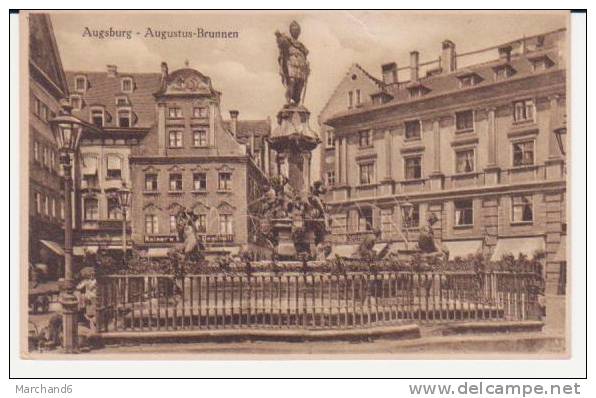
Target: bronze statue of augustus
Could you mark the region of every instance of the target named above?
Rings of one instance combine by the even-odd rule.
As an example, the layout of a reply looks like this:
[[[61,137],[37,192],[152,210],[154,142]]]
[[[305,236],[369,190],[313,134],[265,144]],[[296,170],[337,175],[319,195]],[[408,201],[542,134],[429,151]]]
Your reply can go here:
[[[276,31],[275,33],[279,50],[279,55],[278,60],[282,82],[286,89],[285,98],[286,96],[286,106],[293,105],[301,105],[304,100],[304,96],[306,91],[306,86],[310,70],[309,64],[307,58],[308,50],[298,39],[301,29],[297,22],[293,21],[289,28],[290,36]]]

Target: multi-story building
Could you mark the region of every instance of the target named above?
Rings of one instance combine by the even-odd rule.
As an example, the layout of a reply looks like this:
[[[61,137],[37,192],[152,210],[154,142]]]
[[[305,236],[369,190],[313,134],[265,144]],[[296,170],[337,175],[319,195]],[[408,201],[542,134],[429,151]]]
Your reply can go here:
[[[230,111],[231,120],[224,121],[220,112],[221,93],[214,89],[210,78],[195,70],[187,67],[168,73],[168,66],[164,63],[154,99],[156,106],[156,122],[139,144],[133,148],[129,159],[131,168],[131,184],[133,188],[132,227],[132,240],[141,248],[147,249],[147,253],[152,256],[166,255],[168,247],[178,243],[175,220],[176,213],[183,208],[193,210],[197,216],[196,224],[200,239],[208,248],[209,252],[236,251],[242,246],[255,245],[257,220],[249,210],[249,205],[263,194],[267,182],[266,171],[270,157],[264,138],[270,134],[270,124],[268,120],[242,122],[238,120],[238,111]]]
[[[60,269],[63,235],[64,201],[61,172],[58,150],[48,121],[58,113],[60,106],[60,100],[68,97],[68,88],[50,19],[47,14],[29,14],[29,69],[30,73],[29,86],[29,231],[29,261],[33,263],[42,262],[49,265],[52,276],[59,276]]]
[[[545,250],[547,286],[549,292],[556,292],[565,278],[566,192],[565,153],[566,115],[566,31],[562,29],[465,54],[457,54],[454,43],[448,40],[442,42],[442,53],[438,60],[420,63],[418,51],[410,53],[410,66],[400,69],[394,64],[384,65],[380,88],[358,107],[345,109],[323,119],[321,123],[333,129],[334,144],[322,166],[323,178],[329,171],[336,174],[329,205],[333,213],[333,237],[339,250],[351,251],[350,245],[375,229],[380,229],[382,240],[395,242],[396,249],[417,238],[418,229],[431,211],[439,217],[434,232],[450,250],[452,258],[482,251],[499,260],[504,253],[533,255],[535,251]],[[414,205],[407,219],[400,209],[406,201]],[[409,80],[400,80],[404,72],[409,73]]]
[[[131,148],[137,145],[155,123],[155,101],[153,95],[160,87],[160,73],[120,73],[115,65],[108,65],[106,72],[67,71],[67,76],[73,115],[95,126],[97,131],[86,130],[80,142],[79,156],[77,160],[74,174],[76,191],[75,219],[77,234],[77,243],[74,254],[80,254],[86,250],[93,251],[99,247],[122,250],[122,217],[116,193],[126,183],[130,189],[130,174],[129,159]],[[130,236],[130,226],[126,230]]]

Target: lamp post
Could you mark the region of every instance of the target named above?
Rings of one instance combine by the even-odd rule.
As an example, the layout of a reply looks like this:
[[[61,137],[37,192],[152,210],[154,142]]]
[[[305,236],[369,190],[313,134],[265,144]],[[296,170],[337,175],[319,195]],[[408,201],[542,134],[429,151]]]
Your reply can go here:
[[[404,202],[400,203],[400,207],[402,214],[402,219],[404,220],[405,232],[405,237],[404,235],[405,240],[406,250],[408,250],[409,249],[408,244],[409,246],[408,235],[408,229],[410,220],[411,220],[413,208],[414,207],[412,203],[407,200],[407,197]]]
[[[126,183],[124,181],[121,188],[118,192],[119,207],[122,213],[122,240],[123,262],[124,262],[126,258],[127,250],[126,231],[127,213],[130,206],[130,202],[132,197],[132,191],[128,188]]]
[[[61,301],[63,316],[63,348],[65,352],[71,353],[77,351],[77,322],[78,301],[74,294],[74,284],[72,264],[72,253],[73,249],[72,238],[72,203],[71,199],[72,185],[72,170],[71,157],[77,152],[82,129],[85,123],[71,115],[71,107],[68,101],[61,101],[61,108],[60,115],[50,120],[51,128],[60,153],[60,160],[64,173],[64,262],[65,266],[64,281],[61,287]]]

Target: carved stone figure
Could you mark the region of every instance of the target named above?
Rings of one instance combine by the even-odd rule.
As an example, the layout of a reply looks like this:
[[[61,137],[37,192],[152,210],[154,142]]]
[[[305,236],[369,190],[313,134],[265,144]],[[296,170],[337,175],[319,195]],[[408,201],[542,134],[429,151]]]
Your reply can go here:
[[[449,258],[449,250],[436,239],[433,230],[433,226],[438,220],[437,216],[433,213],[430,213],[427,218],[427,224],[421,227],[419,233],[418,246],[422,253],[426,255],[434,255],[440,257],[446,262]]]
[[[202,257],[201,252],[203,248],[197,236],[197,232],[196,223],[197,217],[191,209],[181,209],[176,216],[176,222],[179,239],[184,243],[176,250],[184,255],[184,259],[197,260]]]
[[[299,24],[294,20],[289,27],[290,36],[277,31],[275,33],[279,50],[279,55],[278,60],[282,82],[286,88],[286,105],[298,105],[302,104],[306,90],[306,86],[310,70],[309,64],[307,59],[308,51],[306,47],[298,40],[301,30]]]

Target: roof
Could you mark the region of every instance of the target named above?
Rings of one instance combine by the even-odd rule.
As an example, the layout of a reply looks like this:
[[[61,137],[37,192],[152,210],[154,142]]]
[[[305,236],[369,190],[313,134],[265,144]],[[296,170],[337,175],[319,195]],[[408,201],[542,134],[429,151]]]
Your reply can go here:
[[[357,114],[361,114],[374,109],[389,107],[414,101],[419,101],[439,95],[477,88],[487,85],[493,84],[498,81],[495,72],[497,68],[508,65],[515,71],[513,77],[518,78],[532,75],[536,73],[533,69],[532,61],[546,56],[553,62],[552,69],[563,69],[567,66],[558,44],[559,36],[566,30],[562,29],[544,34],[545,38],[541,46],[521,50],[518,43],[518,53],[512,53],[509,61],[497,57],[497,52],[492,60],[462,67],[450,73],[440,73],[422,77],[415,82],[407,81],[382,86],[377,94],[386,93],[394,97],[387,102],[381,104],[369,102],[365,102],[362,107],[352,110],[339,112],[329,119],[341,119]],[[466,74],[474,74],[480,77],[479,81],[472,87],[462,88],[460,78]],[[427,95],[411,99],[409,88],[420,86],[427,88]],[[482,51],[491,51],[503,46],[501,45],[469,53],[471,55],[476,54]]]
[[[134,127],[149,127],[155,123],[156,118],[154,93],[160,89],[161,83],[161,73],[131,73],[119,72],[113,77],[104,72],[67,71],[66,76],[71,95],[81,94],[83,101],[81,110],[73,110],[74,115],[84,120],[90,120],[90,107],[97,105],[105,107],[108,117],[104,126],[108,128],[117,126],[117,111],[116,98],[122,96],[127,97],[133,113]],[[76,76],[85,76],[87,80],[87,90],[83,93],[75,92],[75,80]],[[129,77],[133,79],[134,88],[132,93],[122,93],[120,80],[125,77]]]
[[[30,13],[29,18],[29,62],[40,71],[43,76],[52,87],[47,87],[57,89],[57,97],[68,96],[68,91],[65,74],[63,69],[59,51],[57,45],[51,20],[48,14],[36,13]]]
[[[270,130],[271,128],[270,121],[265,119],[266,120],[238,120],[236,136],[237,141],[242,144],[246,144],[250,143],[251,134],[255,134],[255,149],[261,148],[264,138],[270,135]],[[223,123],[224,127],[229,131],[231,131],[231,120],[224,120]]]

